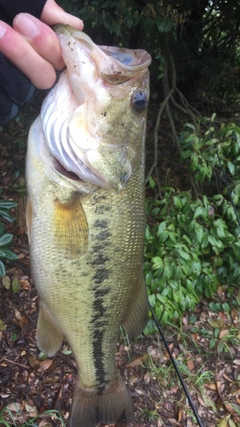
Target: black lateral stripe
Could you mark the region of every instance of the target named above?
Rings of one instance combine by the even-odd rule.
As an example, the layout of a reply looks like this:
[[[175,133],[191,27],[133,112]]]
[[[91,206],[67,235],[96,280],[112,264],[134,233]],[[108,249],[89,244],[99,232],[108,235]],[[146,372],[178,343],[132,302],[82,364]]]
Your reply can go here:
[[[108,229],[108,219],[97,219],[94,224],[94,227],[97,232],[95,235],[94,239],[96,243],[93,246],[93,252],[92,265],[94,269],[94,273],[92,279],[94,283],[93,288],[94,294],[93,311],[94,315],[91,322],[94,326],[93,338],[93,355],[96,374],[96,380],[98,388],[98,392],[100,395],[107,385],[106,378],[106,370],[104,364],[104,350],[103,346],[104,342],[104,335],[109,325],[107,317],[108,315],[105,304],[104,305],[106,295],[110,292],[109,284],[105,284],[110,275],[110,271],[108,268],[108,264],[109,259],[105,251],[109,246],[111,235]]]
[[[93,352],[94,364],[96,371],[96,379],[98,384],[99,392],[105,389],[106,373],[103,361],[104,359],[104,355],[103,344],[104,334],[108,324],[106,317],[106,311],[103,304],[104,296],[108,294],[109,289],[96,289],[95,294],[95,300],[93,304],[93,309],[96,314],[95,315],[92,320],[93,325],[94,323],[93,344]]]

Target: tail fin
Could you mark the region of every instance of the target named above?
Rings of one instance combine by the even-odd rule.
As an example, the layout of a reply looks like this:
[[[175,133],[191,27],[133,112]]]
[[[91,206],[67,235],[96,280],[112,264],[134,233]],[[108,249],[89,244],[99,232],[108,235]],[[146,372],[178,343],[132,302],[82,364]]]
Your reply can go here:
[[[118,379],[114,381],[102,392],[98,392],[97,390],[83,389],[77,386],[74,393],[70,424],[71,427],[95,427],[100,421],[107,424],[121,422],[129,423],[133,421],[134,416],[132,402],[121,376]]]

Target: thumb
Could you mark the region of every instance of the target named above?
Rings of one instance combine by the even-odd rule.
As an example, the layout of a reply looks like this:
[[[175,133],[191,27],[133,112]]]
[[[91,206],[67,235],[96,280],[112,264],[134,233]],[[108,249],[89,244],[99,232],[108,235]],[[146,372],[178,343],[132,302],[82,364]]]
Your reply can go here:
[[[82,30],[84,25],[82,20],[66,12],[58,5],[56,3],[54,0],[47,0],[43,9],[40,17],[41,21],[45,23],[50,26],[57,24],[64,24],[69,25],[81,31]]]

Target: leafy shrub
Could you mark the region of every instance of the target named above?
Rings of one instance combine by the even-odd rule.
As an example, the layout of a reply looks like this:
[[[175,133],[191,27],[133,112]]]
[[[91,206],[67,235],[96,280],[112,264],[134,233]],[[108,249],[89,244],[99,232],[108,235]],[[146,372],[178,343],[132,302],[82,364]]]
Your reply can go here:
[[[172,188],[162,188],[162,198],[159,200],[147,199],[147,214],[152,226],[148,225],[146,229],[146,240],[144,269],[150,302],[154,308],[158,318],[164,323],[173,319],[179,319],[186,310],[193,310],[196,305],[203,298],[209,298],[213,296],[219,284],[234,288],[238,287],[240,280],[240,229],[237,225],[237,217],[240,206],[240,184],[239,180],[240,164],[240,129],[232,123],[226,126],[222,124],[220,128],[216,130],[211,126],[202,136],[198,135],[193,126],[188,125],[186,130],[181,134],[182,154],[182,160],[189,160],[189,167],[193,174],[193,179],[196,183],[219,182],[222,172],[222,167],[226,169],[230,188],[226,189],[226,181],[221,178],[221,193],[215,194],[200,194],[196,197],[189,191],[181,192]],[[233,200],[235,205],[233,208],[229,195]]]
[[[15,253],[8,249],[9,244],[11,243],[13,239],[13,235],[11,234],[5,233],[5,229],[4,225],[2,221],[0,221],[0,277],[2,277],[6,275],[5,267],[3,261],[4,260],[16,260],[19,258],[18,257]],[[9,201],[1,200],[0,203],[0,216],[9,222],[13,222],[15,220],[9,212],[9,210],[17,206],[17,204],[13,202]]]
[[[240,128],[233,123],[230,123],[226,125],[222,123],[219,129],[214,127],[211,122],[215,118],[214,114],[211,120],[207,119],[204,120],[205,124],[211,123],[209,127],[203,136],[199,135],[193,125],[187,124],[184,131],[180,135],[182,150],[181,156],[183,160],[188,159],[190,160],[190,166],[195,182],[200,182],[209,181],[212,177],[216,181],[222,178],[222,171],[221,164],[223,167],[225,172],[231,176],[231,180],[235,186],[235,191],[239,192],[240,176]]]

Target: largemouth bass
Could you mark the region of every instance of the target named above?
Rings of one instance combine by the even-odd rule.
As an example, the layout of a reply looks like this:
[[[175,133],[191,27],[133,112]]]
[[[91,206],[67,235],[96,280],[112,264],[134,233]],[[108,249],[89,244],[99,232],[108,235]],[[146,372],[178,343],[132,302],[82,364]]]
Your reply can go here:
[[[27,152],[26,171],[28,197],[27,218],[32,274],[40,300],[39,314],[37,326],[37,343],[39,348],[51,358],[58,350],[65,337],[74,353],[78,371],[78,377],[73,399],[70,422],[72,427],[93,427],[100,422],[113,423],[120,421],[132,422],[133,416],[133,405],[115,362],[115,354],[121,325],[131,335],[138,335],[147,323],[148,303],[142,268],[145,224],[144,205],[144,153],[146,114],[149,95],[149,78],[148,67],[151,61],[150,55],[145,51],[95,45],[87,35],[66,26],[57,26],[56,31],[59,37],[66,69],[61,75],[59,81],[44,100],[40,114],[30,129]]]

